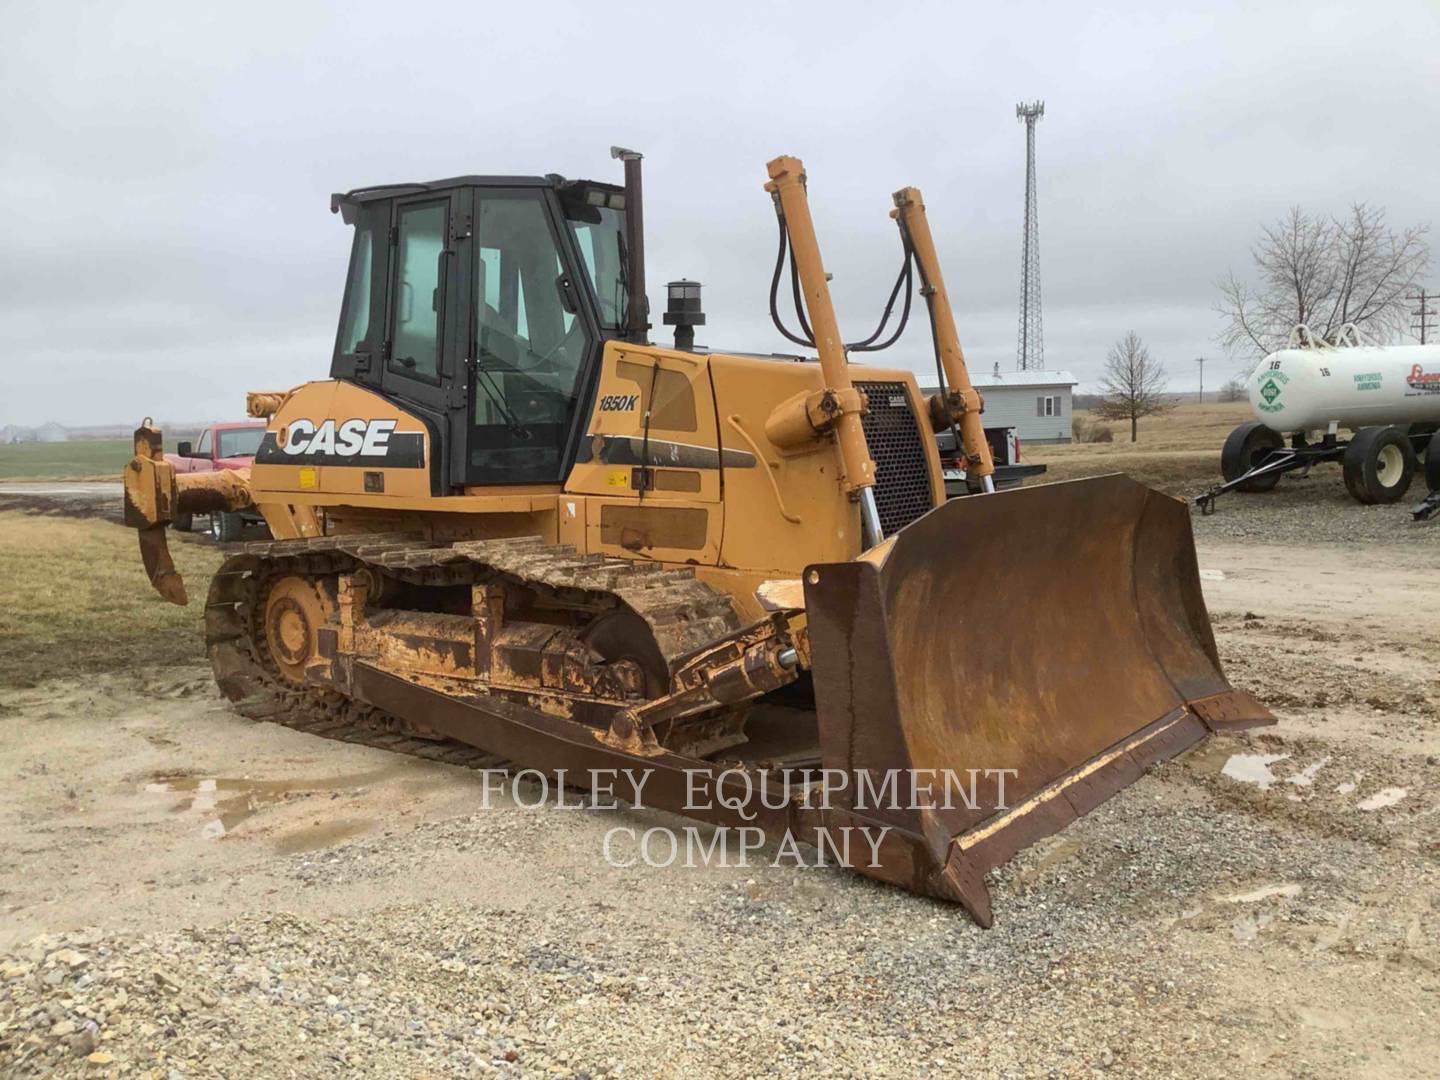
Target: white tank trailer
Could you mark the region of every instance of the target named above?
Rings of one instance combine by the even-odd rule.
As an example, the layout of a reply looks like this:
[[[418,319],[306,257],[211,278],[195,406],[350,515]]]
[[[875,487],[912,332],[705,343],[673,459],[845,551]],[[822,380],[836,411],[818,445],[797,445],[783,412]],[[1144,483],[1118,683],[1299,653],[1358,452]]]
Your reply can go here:
[[[1230,490],[1255,493],[1274,490],[1284,473],[1329,461],[1340,462],[1349,493],[1360,503],[1394,503],[1405,496],[1416,473],[1423,470],[1430,494],[1414,511],[1418,520],[1440,514],[1440,438],[1430,438],[1440,427],[1440,345],[1378,346],[1363,344],[1349,326],[1335,343],[1322,342],[1302,326],[1293,331],[1288,347],[1267,355],[1249,378],[1246,389],[1255,420],[1238,425],[1227,438],[1221,453],[1221,470],[1225,482],[1196,499],[1203,512],[1210,512],[1217,495]]]

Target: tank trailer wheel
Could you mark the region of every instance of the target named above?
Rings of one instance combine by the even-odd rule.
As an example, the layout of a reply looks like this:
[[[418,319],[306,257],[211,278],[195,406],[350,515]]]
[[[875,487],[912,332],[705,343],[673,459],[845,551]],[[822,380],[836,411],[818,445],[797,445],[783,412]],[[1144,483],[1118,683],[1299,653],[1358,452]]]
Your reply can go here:
[[[172,522],[172,526],[176,531],[185,532],[189,532],[193,531],[194,524],[193,519],[193,514],[189,513],[177,514]]]
[[[1284,448],[1283,436],[1259,422],[1253,421],[1238,425],[1226,438],[1221,455],[1221,469],[1223,478],[1227,483],[1235,480],[1263,462],[1270,453]],[[1237,486],[1236,490],[1254,493],[1271,491],[1279,482],[1282,473],[1277,471],[1253,478]]]
[[[1345,484],[1353,498],[1363,504],[1383,504],[1394,503],[1403,497],[1408,489],[1416,466],[1415,456],[1405,433],[1395,426],[1370,426],[1356,431],[1344,453],[1343,468]]]
[[[290,575],[275,580],[268,588],[262,614],[264,643],[271,659],[283,679],[297,685],[304,685],[306,664],[317,654],[318,630],[327,620],[329,612],[316,583],[303,577]]]
[[[1424,474],[1428,490],[1432,492],[1440,492],[1440,438],[1432,437],[1426,452]]]

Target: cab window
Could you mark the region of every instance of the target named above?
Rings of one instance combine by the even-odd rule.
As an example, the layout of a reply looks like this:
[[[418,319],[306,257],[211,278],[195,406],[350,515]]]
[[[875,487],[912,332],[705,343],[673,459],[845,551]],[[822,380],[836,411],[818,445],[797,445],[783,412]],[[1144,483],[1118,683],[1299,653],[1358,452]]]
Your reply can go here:
[[[602,325],[617,328],[625,322],[628,294],[624,272],[625,258],[624,238],[625,212],[609,208],[585,207],[589,214],[582,218],[578,210],[571,213],[568,223],[575,237],[585,269],[597,297]]]
[[[384,204],[368,206],[362,209],[357,218],[335,355],[344,356],[369,351],[372,325],[372,301],[377,248],[381,244],[388,215]]]
[[[211,430],[207,428],[201,435],[198,442],[192,452],[194,456],[201,457],[207,457],[211,456]]]
[[[401,206],[397,215],[395,284],[392,295],[392,338],[390,368],[400,373],[430,380],[438,378],[442,294],[441,265],[444,252],[447,205],[444,201]]]
[[[538,192],[479,194],[475,216],[475,291],[476,333],[468,478],[473,483],[552,482],[560,477],[565,443],[575,414],[580,380],[589,343],[583,322],[566,308],[560,283],[565,270],[544,200]]]

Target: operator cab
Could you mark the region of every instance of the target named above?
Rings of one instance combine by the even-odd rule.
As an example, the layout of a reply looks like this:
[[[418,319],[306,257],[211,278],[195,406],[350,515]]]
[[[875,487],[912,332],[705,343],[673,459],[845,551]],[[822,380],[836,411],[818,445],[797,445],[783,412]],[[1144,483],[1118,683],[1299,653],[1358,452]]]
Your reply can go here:
[[[331,375],[377,391],[427,422],[432,434],[432,486],[437,494],[468,485],[553,484],[562,483],[575,455],[605,340],[623,335],[627,309],[625,191],[618,186],[552,177],[463,177],[432,182],[368,188],[333,196],[331,205],[355,231]]]

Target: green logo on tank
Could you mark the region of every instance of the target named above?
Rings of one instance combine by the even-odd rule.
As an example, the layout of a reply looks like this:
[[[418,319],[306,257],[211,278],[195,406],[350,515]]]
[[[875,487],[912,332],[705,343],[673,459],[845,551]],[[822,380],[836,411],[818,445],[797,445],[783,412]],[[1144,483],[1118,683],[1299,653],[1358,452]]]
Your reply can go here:
[[[1272,367],[1271,373],[1266,377],[1266,381],[1259,387],[1259,396],[1263,399],[1255,404],[1259,410],[1268,413],[1277,413],[1284,410],[1285,406],[1277,400],[1281,395],[1283,388],[1290,380],[1286,374]],[[1278,362],[1271,363],[1278,366]]]

